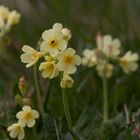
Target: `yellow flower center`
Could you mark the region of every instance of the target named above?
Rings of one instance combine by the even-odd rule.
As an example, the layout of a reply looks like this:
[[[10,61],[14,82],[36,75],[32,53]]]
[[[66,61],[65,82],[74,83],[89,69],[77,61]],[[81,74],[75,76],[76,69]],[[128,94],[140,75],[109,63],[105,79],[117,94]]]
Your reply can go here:
[[[26,112],[24,116],[23,117],[24,120],[30,120],[33,116],[32,117],[32,112]]]
[[[52,40],[50,40],[49,45],[50,48],[57,48],[58,46],[58,41],[54,39]]]
[[[127,66],[128,65],[128,61],[124,60],[119,61],[122,63],[120,64]]]
[[[66,55],[66,57],[65,55],[63,59],[64,63],[69,64],[71,64],[73,61],[73,57],[71,56]]]
[[[32,61],[38,57],[40,55],[36,52],[33,52],[32,55],[31,59]]]
[[[15,129],[16,131],[16,132],[20,133],[21,131],[22,130],[20,125],[18,125],[18,127],[17,125]]]
[[[46,67],[48,71],[53,71],[54,69],[54,65],[51,63],[46,66]]]

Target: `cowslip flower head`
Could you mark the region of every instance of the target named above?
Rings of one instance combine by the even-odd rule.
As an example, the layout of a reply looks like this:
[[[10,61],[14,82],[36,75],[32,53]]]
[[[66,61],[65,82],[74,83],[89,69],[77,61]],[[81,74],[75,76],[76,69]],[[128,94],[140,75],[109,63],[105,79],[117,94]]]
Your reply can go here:
[[[3,6],[0,6],[0,19],[7,20],[10,12],[8,8]]]
[[[68,74],[64,73],[63,76],[63,77],[60,84],[61,88],[71,88],[73,86],[74,82],[74,81]]]
[[[16,124],[13,124],[7,128],[7,131],[11,132],[10,133],[10,137],[14,139],[17,137],[18,140],[23,140],[25,136],[25,133],[23,127],[18,123],[14,123]]]
[[[51,56],[54,57],[60,52],[58,51],[62,51],[66,49],[67,45],[67,41],[63,39],[62,33],[60,33],[60,31],[55,30],[51,29],[49,30],[47,30],[43,32],[42,37],[44,41],[42,43],[40,47],[41,51],[43,51],[49,53],[50,53]]]
[[[124,56],[119,59],[120,65],[125,73],[127,74],[136,70],[137,70],[138,66],[137,62],[139,58],[139,57],[137,53],[133,53],[133,55],[131,51],[128,51]]]
[[[27,68],[32,66],[33,65],[37,62],[39,58],[43,56],[43,53],[42,52],[38,52],[34,49],[27,45],[24,45],[22,49],[23,53],[24,52],[21,56],[22,57],[20,57],[22,62],[24,63],[28,63],[27,64],[26,66]]]
[[[59,71],[63,71],[68,74],[72,74],[76,72],[76,66],[74,65],[80,65],[81,63],[81,58],[77,55],[75,55],[76,51],[74,50],[75,49],[69,48],[65,50],[64,51],[59,53],[56,57],[58,60],[57,67]]]
[[[39,118],[39,114],[38,111],[34,110],[32,110],[30,106],[24,106],[23,109],[23,111],[18,112],[16,116],[17,118],[18,120],[19,118],[19,122],[18,123],[23,127],[25,127],[27,125],[29,127],[33,127],[34,126],[36,121],[34,120],[38,118]]]
[[[86,49],[83,51],[83,55],[84,57],[82,59],[82,64],[85,66],[90,67],[94,67],[92,66],[96,65],[97,61],[96,55],[94,50]]]
[[[113,65],[109,63],[103,63],[105,62],[98,64],[96,67],[97,73],[98,71],[99,76],[109,78],[113,75],[112,74],[114,67]]]
[[[113,58],[117,58],[119,56],[120,52],[120,48],[121,44],[119,40],[117,39],[111,39],[113,38],[109,35],[106,35],[102,37],[101,35],[97,35],[96,42],[97,40],[97,45],[98,49],[102,51],[106,56],[106,57]]]
[[[14,25],[18,23],[20,19],[20,14],[14,10],[13,11],[9,13],[8,18],[7,24],[10,25]]]
[[[55,62],[53,61],[49,62],[42,62],[39,67],[39,70],[42,71],[42,76],[45,78],[50,78],[51,79],[57,76],[58,73]]]

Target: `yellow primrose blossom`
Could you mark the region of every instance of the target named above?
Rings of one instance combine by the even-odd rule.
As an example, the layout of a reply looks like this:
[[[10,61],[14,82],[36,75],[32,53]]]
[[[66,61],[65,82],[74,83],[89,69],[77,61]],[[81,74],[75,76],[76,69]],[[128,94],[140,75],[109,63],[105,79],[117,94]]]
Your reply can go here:
[[[75,50],[71,48],[69,48],[64,51],[59,53],[56,58],[58,59],[57,68],[58,66],[59,71],[63,71],[68,74],[72,74],[76,72],[76,66],[74,65],[80,65],[81,61],[81,58],[77,55],[75,55]]]
[[[8,16],[8,19],[7,24],[10,25],[14,25],[18,23],[20,19],[20,14],[14,10],[10,12]]]
[[[84,66],[93,67],[97,62],[97,58],[94,50],[87,49],[86,48],[83,52],[84,57],[82,59],[82,63]]]
[[[114,67],[113,65],[109,63],[106,63],[102,62],[104,63],[99,63],[96,67],[97,73],[98,71],[99,76],[108,78],[112,76],[112,74]]]
[[[27,63],[26,67],[28,68],[29,67],[33,65],[37,62],[39,58],[43,56],[43,53],[42,52],[38,52],[34,49],[27,45],[24,45],[22,49],[22,52],[23,50],[24,54],[22,54],[20,58],[22,59],[20,60],[24,63]]]
[[[121,44],[119,40],[117,39],[111,39],[113,38],[109,35],[106,35],[102,37],[101,35],[98,35],[96,41],[97,41],[97,45],[98,49],[102,51],[107,57],[113,58],[117,58],[120,53],[120,48]]]
[[[55,62],[53,61],[49,62],[42,62],[39,67],[39,70],[42,71],[42,76],[45,78],[50,78],[51,79],[57,76],[58,73]]]
[[[18,120],[19,118],[19,122],[18,123],[23,127],[25,127],[27,125],[29,127],[33,127],[34,126],[36,121],[34,120],[38,118],[39,118],[39,114],[38,111],[34,110],[32,110],[30,106],[24,106],[23,109],[23,111],[18,112],[16,116],[17,118]]]
[[[23,127],[18,123],[14,123],[16,124],[13,124],[7,128],[7,132],[8,130],[10,132],[10,136],[13,140],[14,139],[17,137],[18,140],[20,140],[24,139],[25,135],[25,133]]]
[[[60,84],[61,88],[71,88],[73,86],[74,82],[74,81],[68,74],[64,73]]]
[[[10,12],[8,8],[3,6],[0,6],[0,19],[7,20]]]
[[[43,32],[42,37],[44,41],[42,43],[40,47],[41,51],[46,51],[44,52],[51,53],[49,54],[54,57],[60,52],[58,51],[62,51],[66,49],[67,45],[67,41],[63,39],[63,36],[61,32],[56,30],[50,29],[51,30],[47,30]]]
[[[138,54],[134,53],[133,52],[133,55],[131,51],[128,51],[124,56],[119,59],[120,65],[125,73],[127,74],[136,70],[137,70],[138,66],[139,65],[135,62],[137,62],[139,58]]]

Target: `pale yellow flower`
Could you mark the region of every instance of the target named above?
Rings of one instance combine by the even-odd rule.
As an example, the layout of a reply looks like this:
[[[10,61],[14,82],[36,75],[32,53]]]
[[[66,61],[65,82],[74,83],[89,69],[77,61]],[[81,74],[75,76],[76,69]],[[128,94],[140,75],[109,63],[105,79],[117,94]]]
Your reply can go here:
[[[65,28],[64,27],[61,31],[63,35],[65,40],[69,40],[71,37],[71,33],[69,29]]]
[[[63,71],[68,74],[72,74],[76,72],[76,66],[74,65],[80,65],[81,61],[81,58],[77,55],[75,55],[75,50],[71,48],[69,48],[64,51],[59,53],[56,58],[58,59],[57,68],[58,66],[59,71]]]
[[[53,30],[61,32],[62,28],[63,30],[63,25],[60,23],[55,23],[52,28]]]
[[[104,62],[97,64],[96,69],[99,75],[99,76],[108,78],[112,76],[112,74],[114,67],[112,64]]]
[[[7,20],[9,15],[9,13],[10,13],[8,8],[3,6],[0,6],[0,18],[4,20]]]
[[[37,62],[39,58],[43,56],[43,53],[39,52],[38,52],[34,49],[27,45],[24,45],[22,49],[24,53],[25,52],[26,53],[22,54],[20,58],[22,59],[20,60],[24,63],[27,63],[26,67],[28,68],[29,67],[33,65]]]
[[[42,71],[42,76],[45,78],[50,78],[51,79],[57,76],[58,73],[55,62],[53,61],[49,62],[42,62],[39,67],[39,70]]]
[[[63,77],[60,84],[61,88],[71,88],[73,86],[74,82],[74,81],[68,74],[64,73],[63,76]]]
[[[61,32],[56,30],[50,29],[51,30],[47,30],[43,32],[42,37],[44,41],[42,43],[40,47],[41,51],[43,51],[49,53],[51,53],[49,54],[54,57],[60,52],[58,51],[62,51],[66,49],[67,45],[67,41],[63,39],[63,36]]]
[[[120,61],[120,65],[125,73],[127,74],[136,70],[137,70],[138,66],[139,65],[135,62],[137,62],[139,58],[138,54],[134,53],[133,52],[133,55],[131,51],[128,51],[124,56],[120,58],[119,63]]]
[[[117,58],[119,56],[120,52],[120,48],[121,44],[119,40],[117,39],[111,39],[113,38],[109,35],[106,35],[102,37],[103,36],[99,35],[97,37],[97,41],[96,39],[97,43],[98,49],[102,51],[107,57],[113,58]]]
[[[17,137],[18,140],[20,140],[24,139],[25,135],[25,133],[23,127],[18,123],[14,123],[16,124],[13,124],[7,128],[7,132],[8,130],[10,132],[10,136],[13,140],[14,139]]]
[[[23,127],[25,127],[27,125],[29,127],[33,127],[34,126],[36,121],[34,120],[38,118],[39,118],[39,114],[38,111],[34,110],[32,110],[30,106],[24,106],[23,109],[23,111],[18,112],[16,116],[17,118],[18,120],[19,118],[19,122],[18,123]]]
[[[82,63],[84,66],[93,67],[95,64],[96,66],[97,60],[96,55],[94,50],[87,49],[86,48],[83,52],[84,57],[82,59]]]
[[[12,10],[9,14],[7,22],[8,26],[17,24],[19,22],[20,18],[20,14],[14,10],[13,12]]]
[[[62,27],[64,26],[60,23],[56,23],[54,24],[52,29],[56,31],[58,31],[62,33],[63,37],[65,40],[69,40],[71,37],[71,33],[69,29],[65,28]]]

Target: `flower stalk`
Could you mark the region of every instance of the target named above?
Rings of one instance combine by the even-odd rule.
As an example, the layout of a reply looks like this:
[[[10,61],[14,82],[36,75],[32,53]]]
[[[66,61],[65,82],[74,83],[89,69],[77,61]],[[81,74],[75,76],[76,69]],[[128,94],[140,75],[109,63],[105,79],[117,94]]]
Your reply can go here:
[[[73,131],[72,130],[72,126],[73,128],[71,118],[69,110],[69,106],[66,92],[65,93],[65,89],[62,88],[62,94],[63,102],[64,110],[67,122],[69,130]]]
[[[107,80],[105,76],[102,77],[103,87],[103,123],[106,123],[108,120],[108,93]]]
[[[35,88],[36,92],[36,96],[39,108],[39,110],[41,113],[42,115],[44,111],[43,112],[43,107],[41,97],[41,92],[40,88],[39,83],[38,73],[37,64],[35,64],[33,69],[34,79]]]

